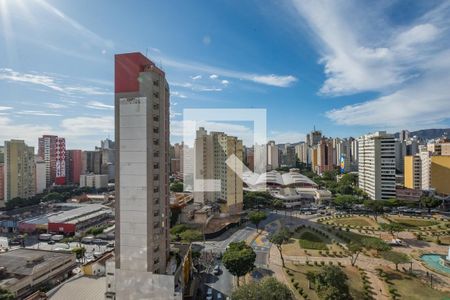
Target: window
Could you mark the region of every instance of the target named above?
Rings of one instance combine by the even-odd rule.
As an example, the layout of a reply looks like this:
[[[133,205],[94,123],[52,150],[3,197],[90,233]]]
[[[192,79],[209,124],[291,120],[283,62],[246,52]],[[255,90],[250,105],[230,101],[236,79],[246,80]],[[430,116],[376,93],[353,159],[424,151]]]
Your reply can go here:
[[[156,122],[160,121],[159,120],[159,116],[155,115],[154,117],[153,115],[153,120]]]
[[[155,168],[153,169],[159,169],[159,163],[154,163],[153,167]]]
[[[159,175],[154,175],[153,178],[154,181],[158,181],[159,179]]]
[[[153,142],[155,146],[158,146],[159,144],[159,139],[155,139]]]
[[[157,92],[153,92],[153,96],[156,98],[159,98],[159,93]]]
[[[159,187],[154,187],[153,191],[156,193],[159,192]]]
[[[159,110],[159,103],[158,105],[157,103],[153,105],[153,109],[158,110]]]
[[[153,83],[154,86],[159,86],[159,80],[154,80]]]
[[[159,132],[159,127],[154,127],[153,132],[156,134],[160,133]]]

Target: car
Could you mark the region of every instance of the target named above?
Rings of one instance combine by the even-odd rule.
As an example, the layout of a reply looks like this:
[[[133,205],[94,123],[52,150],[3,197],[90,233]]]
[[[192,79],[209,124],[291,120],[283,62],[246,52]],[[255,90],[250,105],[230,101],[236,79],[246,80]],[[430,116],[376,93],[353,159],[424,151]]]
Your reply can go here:
[[[216,296],[216,299],[218,300],[222,300],[223,298],[221,293],[219,291]]]
[[[213,274],[215,275],[219,275],[221,270],[220,269],[219,265],[216,265],[213,270]]]
[[[52,245],[54,245],[56,242],[52,240],[51,240],[47,242],[47,244]]]
[[[212,292],[213,294],[212,288],[208,288],[207,291],[207,293],[206,300],[213,300],[213,296]]]

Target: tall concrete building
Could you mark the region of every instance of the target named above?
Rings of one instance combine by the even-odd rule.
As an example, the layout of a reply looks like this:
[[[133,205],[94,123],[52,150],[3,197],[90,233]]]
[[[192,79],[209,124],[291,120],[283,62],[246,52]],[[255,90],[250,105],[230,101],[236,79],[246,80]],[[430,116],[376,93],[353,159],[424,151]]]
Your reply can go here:
[[[170,169],[171,173],[175,174],[182,173],[183,167],[183,152],[184,144],[182,143],[177,143],[170,148],[172,148],[170,160]]]
[[[396,190],[395,186],[396,182],[395,149],[395,140],[393,135],[388,134],[384,131],[380,131],[372,134],[368,134],[363,136],[358,139],[359,150],[358,155],[359,187],[367,193],[372,200],[387,200],[396,196]]]
[[[195,173],[196,179],[206,180],[214,180],[220,183],[220,187],[206,185],[199,188],[201,191],[194,193],[195,202],[212,203],[216,203],[220,204],[221,211],[226,213],[235,214],[241,212],[243,207],[243,196],[242,165],[236,163],[233,169],[228,166],[226,162],[233,154],[241,161],[243,161],[243,148],[242,141],[233,136],[229,136],[222,132],[210,132],[209,135],[204,128],[201,127],[197,130],[195,142]]]
[[[114,180],[115,178],[115,144],[112,140],[108,139],[104,139],[106,140],[101,141],[101,145],[100,147],[96,147],[96,151],[102,152],[101,153],[101,169],[99,174],[109,175],[108,176],[108,180]]]
[[[4,165],[4,147],[2,146],[0,146],[0,207],[4,207],[4,196],[5,198],[4,189],[4,179],[5,173],[4,175],[5,170]]]
[[[334,170],[335,164],[334,166],[335,154],[333,150],[333,141],[325,138],[322,138],[318,144],[317,147],[317,165],[315,169],[314,170],[316,173],[321,174],[326,171],[330,171]]]
[[[82,173],[82,150],[67,150],[66,153],[66,180],[67,184],[78,185],[80,184],[80,176]]]
[[[115,290],[115,299],[179,299],[175,289],[174,277],[170,273],[170,264],[174,258],[169,255],[169,154],[169,86],[165,78],[165,73],[139,52],[115,55],[115,125],[116,165],[115,195],[116,199]]]
[[[82,154],[82,166],[81,173],[84,174],[91,174],[89,173],[98,174],[102,174],[102,161],[103,163],[102,155],[102,151],[100,150],[96,150],[94,151],[83,151]]]
[[[287,144],[284,145],[284,149],[283,149],[281,157],[282,158],[281,165],[287,167],[295,167],[296,163],[296,158],[295,147],[287,143]]]
[[[428,151],[428,147],[424,145],[419,147],[419,154],[421,165],[420,170],[421,168],[421,185],[420,185],[422,190],[430,190],[431,174],[430,170],[431,166],[431,158],[432,152]]]
[[[34,151],[34,147],[27,146],[23,140],[13,140],[9,141],[5,141],[5,166],[4,164],[5,172],[4,184],[5,188],[5,200],[8,201],[16,197],[25,198],[29,198],[35,195],[35,174]]]
[[[267,145],[267,169],[270,170],[274,170],[280,167],[280,163],[279,159],[280,155],[278,146],[275,143],[275,141],[269,141]]]
[[[421,189],[422,187],[422,164],[421,159],[419,155],[414,155],[412,156],[405,156],[404,159],[404,185],[406,188],[413,189]]]
[[[65,173],[66,175],[65,167],[65,139],[57,136],[51,135],[44,135],[38,139],[38,156],[45,161],[46,165],[46,173],[47,187],[48,187],[54,184],[61,185],[65,185]]]
[[[36,194],[38,194],[43,193],[43,192],[46,188],[47,181],[46,178],[47,173],[46,172],[46,164],[44,160],[38,156],[36,156],[35,159],[35,182]]]
[[[309,164],[310,162],[308,158],[308,146],[305,142],[301,142],[301,143],[295,146],[295,152],[298,160],[302,163]]]

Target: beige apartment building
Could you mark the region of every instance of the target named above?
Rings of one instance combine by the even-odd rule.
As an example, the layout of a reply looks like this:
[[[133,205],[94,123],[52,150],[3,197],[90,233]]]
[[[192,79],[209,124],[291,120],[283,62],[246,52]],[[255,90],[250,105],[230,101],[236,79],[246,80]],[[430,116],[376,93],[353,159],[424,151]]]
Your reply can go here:
[[[5,160],[4,167],[4,187],[5,201],[8,201],[17,197],[24,198],[29,198],[35,195],[35,176],[34,147],[27,146],[23,140],[13,140],[9,141],[5,141],[4,154]]]
[[[220,203],[221,211],[232,214],[239,213],[243,207],[243,184],[242,180],[243,164],[243,146],[242,141],[233,136],[229,136],[222,132],[208,132],[202,127],[197,130],[195,142],[195,178],[197,182],[201,182],[195,187],[194,197],[195,201],[207,204],[216,203]],[[239,160],[233,161],[233,168],[228,167],[226,160],[234,155]]]

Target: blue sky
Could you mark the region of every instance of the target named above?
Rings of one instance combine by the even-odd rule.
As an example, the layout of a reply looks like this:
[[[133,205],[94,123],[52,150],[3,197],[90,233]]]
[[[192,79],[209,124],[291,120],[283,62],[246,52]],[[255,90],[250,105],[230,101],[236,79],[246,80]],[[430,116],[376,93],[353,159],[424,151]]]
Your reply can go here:
[[[20,138],[35,146],[39,135],[49,133],[66,136],[68,148],[92,149],[102,139],[113,135],[113,55],[117,53],[141,51],[165,70],[171,87],[172,141],[181,141],[182,111],[187,108],[267,108],[268,137],[280,142],[298,142],[315,126],[328,136],[357,136],[370,131],[450,127],[450,1],[321,1],[279,0],[263,1],[251,0],[236,1],[216,0],[207,1],[13,0],[0,0],[0,140]],[[228,124],[208,122],[208,129],[221,130],[245,138],[252,129],[248,124]]]

